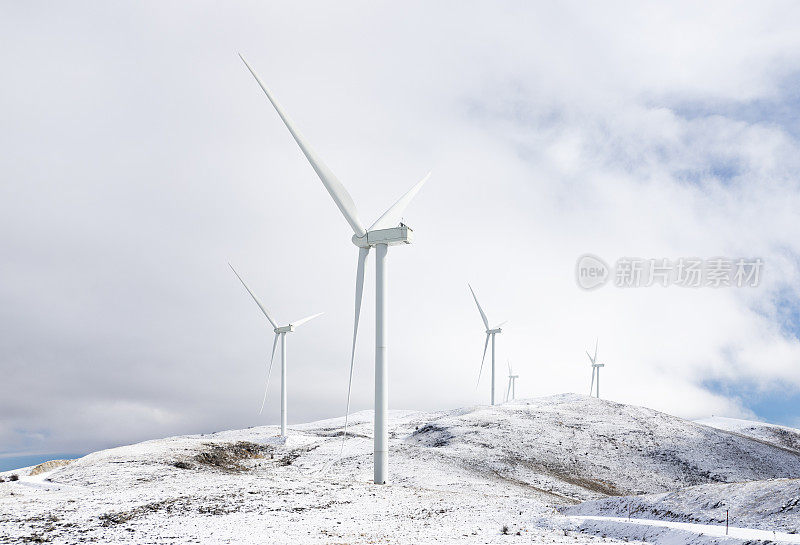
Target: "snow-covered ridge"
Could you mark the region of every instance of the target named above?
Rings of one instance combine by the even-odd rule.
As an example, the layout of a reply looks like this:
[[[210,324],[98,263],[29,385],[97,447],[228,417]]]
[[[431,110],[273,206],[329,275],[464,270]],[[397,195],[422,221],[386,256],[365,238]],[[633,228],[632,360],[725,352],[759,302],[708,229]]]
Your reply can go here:
[[[800,452],[800,430],[784,426],[761,422],[746,420],[723,417],[711,417],[705,419],[697,420],[698,423],[719,429],[737,433],[765,441],[790,449]]]
[[[555,511],[585,500],[612,501],[607,498],[636,493],[666,494],[689,486],[699,490],[749,481],[800,477],[800,453],[736,432],[729,432],[654,411],[573,394],[567,394],[491,406],[478,406],[438,412],[392,411],[390,424],[391,484],[383,487],[370,484],[372,469],[371,411],[354,414],[340,460],[342,418],[293,426],[286,442],[276,437],[279,428],[272,426],[162,439],[97,452],[43,474],[0,485],[0,542],[39,537],[67,541],[80,538],[108,542],[139,542],[166,539],[176,542],[229,540],[236,543],[339,542],[487,542],[504,533],[503,543],[530,543],[533,535],[548,541],[575,543],[575,524]],[[789,490],[777,487],[773,494],[787,494]]]

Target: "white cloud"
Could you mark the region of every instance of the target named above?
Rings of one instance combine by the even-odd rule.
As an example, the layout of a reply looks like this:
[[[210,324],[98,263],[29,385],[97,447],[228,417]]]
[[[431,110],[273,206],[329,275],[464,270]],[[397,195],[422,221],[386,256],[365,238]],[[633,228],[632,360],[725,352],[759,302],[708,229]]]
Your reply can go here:
[[[800,386],[798,341],[787,333],[777,305],[796,296],[798,243],[798,142],[781,125],[736,117],[736,104],[784,100],[785,80],[799,69],[793,4],[636,5],[420,4],[398,10],[389,5],[220,6],[130,5],[81,10],[17,6],[0,28],[9,46],[0,50],[7,77],[0,96],[4,104],[0,174],[2,267],[0,352],[4,389],[2,443],[7,452],[85,448],[170,433],[237,427],[278,419],[275,401],[264,419],[256,416],[272,334],[225,264],[231,259],[281,319],[325,310],[327,314],[291,337],[290,421],[339,415],[344,408],[356,252],[346,224],[234,52],[244,52],[339,177],[346,183],[368,222],[432,167],[434,175],[407,212],[418,241],[391,251],[391,407],[426,408],[486,402],[487,384],[474,391],[483,333],[465,283],[471,280],[493,321],[511,320],[498,341],[499,361],[514,359],[520,396],[587,390],[590,370],[583,353],[599,335],[604,395],[688,416],[750,414],[737,400],[703,390],[703,381],[743,379],[765,389],[779,383]],[[574,285],[573,263],[585,251],[605,257],[757,256],[765,260],[764,284],[757,290],[615,289],[584,293]],[[372,268],[368,270],[353,408],[372,405]]]

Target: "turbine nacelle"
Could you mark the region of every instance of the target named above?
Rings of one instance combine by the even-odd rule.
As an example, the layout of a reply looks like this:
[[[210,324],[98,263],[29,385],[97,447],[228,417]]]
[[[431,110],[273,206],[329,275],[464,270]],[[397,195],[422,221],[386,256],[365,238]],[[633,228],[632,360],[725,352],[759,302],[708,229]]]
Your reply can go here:
[[[502,328],[498,327],[494,329],[488,329],[486,330],[486,334],[489,335],[502,332]]]
[[[361,236],[353,235],[352,241],[358,248],[368,248],[373,247],[379,244],[385,244],[389,246],[403,244],[411,244],[413,240],[413,230],[406,225],[401,223],[398,227],[372,230]]]
[[[274,329],[274,333],[278,334],[294,332],[294,325],[290,324],[289,325],[278,327]]]

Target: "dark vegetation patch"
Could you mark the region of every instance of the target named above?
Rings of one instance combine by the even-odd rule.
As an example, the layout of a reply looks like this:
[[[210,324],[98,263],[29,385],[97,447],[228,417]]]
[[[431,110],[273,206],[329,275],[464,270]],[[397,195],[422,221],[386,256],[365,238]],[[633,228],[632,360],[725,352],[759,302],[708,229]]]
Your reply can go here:
[[[647,452],[648,457],[663,464],[674,468],[677,472],[677,477],[686,485],[696,485],[710,483],[715,483],[728,482],[724,477],[701,468],[692,462],[685,459],[675,451],[663,449],[654,449]]]
[[[301,453],[300,451],[291,452],[277,460],[277,464],[280,466],[288,466],[292,464],[296,459],[300,457]]]
[[[179,497],[145,504],[127,511],[122,511],[107,513],[100,516],[101,525],[106,527],[126,523],[137,518],[156,512],[163,511],[169,514],[175,514],[187,512],[189,499],[186,497]]]
[[[800,434],[780,428],[773,428],[768,431],[775,437],[777,443],[787,448],[800,452]]]
[[[205,515],[225,515],[236,512],[240,509],[236,506],[221,504],[206,506],[202,506],[197,509],[197,513]]]
[[[782,513],[789,511],[793,511],[798,507],[798,503],[800,503],[800,497],[796,497],[788,500],[784,504],[780,509],[779,512]]]
[[[342,427],[337,427],[333,428],[320,428],[313,431],[313,434],[320,437],[330,438],[337,437],[341,437],[345,435]],[[370,438],[373,436],[360,433],[356,432],[351,428],[349,426],[346,435],[348,437]]]
[[[452,510],[451,509],[439,508],[440,509],[427,508],[423,508],[410,514],[410,518],[415,520],[435,518],[439,516],[443,515]]]
[[[454,437],[454,436],[448,429],[432,424],[427,424],[413,432],[410,437],[426,446],[437,448],[447,446]]]
[[[51,539],[41,534],[35,534],[35,533],[28,536],[21,537],[22,543],[43,543],[50,542]]]

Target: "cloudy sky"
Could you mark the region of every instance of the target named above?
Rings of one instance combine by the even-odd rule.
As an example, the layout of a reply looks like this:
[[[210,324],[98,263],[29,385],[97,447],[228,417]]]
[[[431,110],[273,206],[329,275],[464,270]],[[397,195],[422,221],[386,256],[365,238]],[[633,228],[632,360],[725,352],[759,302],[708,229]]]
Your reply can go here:
[[[258,415],[273,332],[226,265],[231,260],[281,322],[325,311],[290,337],[290,424],[344,414],[356,259],[351,231],[236,53],[244,54],[351,193],[367,225],[430,169],[434,174],[405,213],[416,243],[390,250],[390,408],[439,409],[488,402],[487,374],[476,389],[484,333],[466,283],[471,282],[492,322],[509,321],[497,341],[499,363],[511,359],[518,374],[517,397],[588,391],[591,372],[585,353],[599,337],[604,397],[695,418],[715,414],[800,424],[800,308],[798,301],[800,241],[800,94],[800,6],[788,3],[403,3],[181,3],[67,3],[5,2],[0,9],[0,147],[0,458],[26,454],[75,453],[161,436],[277,423],[279,416],[276,373],[264,414]],[[756,288],[604,287],[588,292],[575,285],[575,260],[587,252],[604,258],[759,257],[765,264]],[[353,410],[371,408],[374,335],[374,261],[369,261],[354,384]]]

